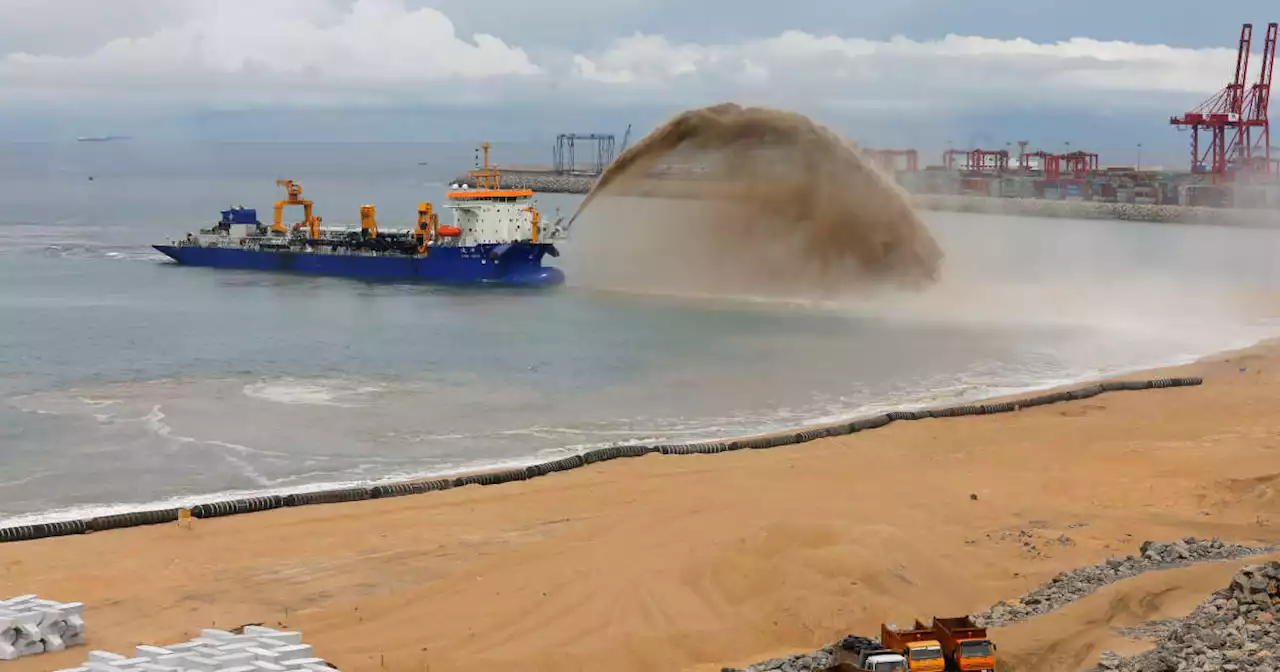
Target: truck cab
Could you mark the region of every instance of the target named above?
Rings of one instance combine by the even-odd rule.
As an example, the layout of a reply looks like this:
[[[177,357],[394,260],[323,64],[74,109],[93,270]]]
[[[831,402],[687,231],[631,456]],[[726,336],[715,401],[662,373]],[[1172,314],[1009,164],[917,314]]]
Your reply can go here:
[[[860,669],[872,672],[896,672],[908,670],[908,664],[906,658],[900,654],[890,651],[868,656],[861,664]]]
[[[885,648],[880,642],[866,638],[851,636],[841,641],[837,657],[840,664],[840,669],[861,672],[905,672],[909,669],[907,660],[900,652]]]
[[[995,654],[996,646],[987,636],[986,628],[978,626],[969,616],[946,618],[935,617],[933,621],[933,633],[942,646],[942,650],[946,660],[946,669],[962,672],[993,672],[996,668]]]
[[[921,641],[907,643],[905,655],[908,663],[908,669],[912,672],[943,672],[945,668],[945,660],[940,643],[936,641]]]
[[[904,628],[882,623],[881,634],[881,642],[887,648],[900,652],[905,656],[910,672],[943,672],[945,668],[945,660],[941,644],[934,636],[932,628],[921,623],[917,620],[912,628]]]
[[[976,672],[995,671],[995,646],[990,640],[983,638],[957,640],[958,646],[953,656],[957,669],[963,672]]]

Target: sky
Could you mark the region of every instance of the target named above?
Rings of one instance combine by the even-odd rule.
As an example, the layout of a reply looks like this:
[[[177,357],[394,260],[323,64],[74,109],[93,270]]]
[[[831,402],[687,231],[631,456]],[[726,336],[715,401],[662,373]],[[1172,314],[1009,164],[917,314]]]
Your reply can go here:
[[[1180,160],[1189,139],[1167,123],[1222,87],[1230,77],[1241,23],[1254,22],[1258,53],[1267,20],[1280,20],[1276,0],[1238,0],[1211,8],[1190,0],[965,0],[768,0],[144,0],[0,0],[0,140],[63,140],[80,135],[120,134],[166,140],[549,141],[559,132],[646,132],[681,109],[728,101],[776,106],[805,113],[868,146],[996,147],[1022,139],[1049,150],[1091,148],[1121,163],[1142,143],[1148,155]]]

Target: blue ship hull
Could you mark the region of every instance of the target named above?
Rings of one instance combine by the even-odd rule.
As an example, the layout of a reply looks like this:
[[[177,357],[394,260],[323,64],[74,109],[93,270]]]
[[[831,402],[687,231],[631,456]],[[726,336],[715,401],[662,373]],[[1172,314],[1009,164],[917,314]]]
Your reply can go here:
[[[427,256],[387,255],[352,255],[289,251],[266,251],[181,245],[155,245],[156,249],[181,264],[219,268],[293,272],[381,281],[420,281],[455,284],[487,283],[526,286],[551,286],[564,282],[564,273],[555,267],[542,267],[542,257],[549,252],[556,255],[551,244],[516,243],[508,245],[483,245],[471,247],[448,247],[432,248]]]

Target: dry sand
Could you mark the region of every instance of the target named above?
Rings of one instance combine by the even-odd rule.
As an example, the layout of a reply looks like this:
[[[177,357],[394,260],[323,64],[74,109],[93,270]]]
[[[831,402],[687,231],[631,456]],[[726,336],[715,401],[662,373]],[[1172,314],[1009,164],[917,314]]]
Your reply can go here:
[[[377,501],[282,510],[245,516],[0,546],[0,596],[33,592],[52,599],[85,601],[91,647],[126,652],[135,644],[184,640],[203,627],[259,622],[296,628],[342,670],[710,670],[818,647],[850,632],[872,633],[881,621],[972,612],[1023,593],[1062,570],[1135,551],[1141,540],[1218,535],[1236,542],[1280,542],[1280,347],[1267,345],[1175,370],[1177,375],[1205,375],[1203,387],[1121,393],[1004,415],[899,423],[883,430],[776,450],[614,461],[526,482]],[[1078,670],[1111,643],[1107,627],[1182,613],[1226,582],[1232,567],[1219,565],[1148,575],[1107,589],[1067,609],[996,633],[1008,670]],[[82,660],[88,648],[5,663],[5,672],[59,669]],[[1034,534],[1034,549],[1017,539],[1022,530]]]

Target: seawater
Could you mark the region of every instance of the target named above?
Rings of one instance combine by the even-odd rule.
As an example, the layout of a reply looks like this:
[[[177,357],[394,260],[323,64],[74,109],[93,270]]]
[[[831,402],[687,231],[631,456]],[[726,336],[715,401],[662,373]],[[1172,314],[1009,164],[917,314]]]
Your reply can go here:
[[[1246,297],[1264,304],[1279,283],[1270,258],[1280,239],[1274,231],[930,214],[924,217],[949,255],[943,275],[955,281],[924,295],[810,297],[802,299],[649,295],[598,289],[574,277],[575,254],[627,254],[565,245],[560,260],[570,283],[553,291],[466,289],[178,267],[149,245],[209,224],[229,205],[250,205],[268,222],[280,177],[300,181],[326,223],[357,225],[360,204],[374,203],[383,228],[409,228],[419,201],[442,202],[447,181],[472,162],[469,145],[255,144],[164,145],[124,142],[0,145],[0,525],[140,507],[155,502],[191,503],[234,493],[298,490],[437,474],[548,459],[603,445],[635,441],[684,441],[768,431],[898,407],[974,399],[1179,361],[1255,341],[1274,332],[1266,310],[1234,309]],[[539,146],[497,147],[497,160],[526,163],[543,159]],[[543,213],[574,210],[577,197],[540,196]]]

